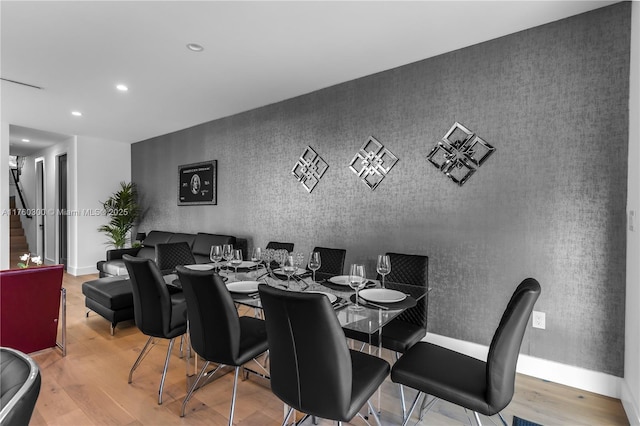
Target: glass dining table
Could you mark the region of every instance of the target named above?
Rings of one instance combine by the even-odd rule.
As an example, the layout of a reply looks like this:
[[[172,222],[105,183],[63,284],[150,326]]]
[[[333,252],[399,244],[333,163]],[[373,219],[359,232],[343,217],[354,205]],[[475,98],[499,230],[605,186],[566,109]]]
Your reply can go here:
[[[254,316],[262,317],[262,307],[257,287],[260,283],[291,291],[323,293],[329,298],[340,324],[343,328],[367,334],[369,338],[369,353],[373,347],[373,336],[378,333],[378,343],[377,352],[380,357],[382,352],[382,330],[384,326],[407,309],[414,307],[429,292],[428,285],[421,286],[385,281],[385,289],[394,291],[393,295],[403,295],[395,299],[391,299],[388,303],[383,299],[366,299],[361,296],[357,304],[364,309],[355,310],[355,290],[348,286],[346,276],[339,276],[317,273],[315,282],[308,270],[300,269],[289,278],[277,270],[266,269],[246,261],[237,272],[222,265],[210,264],[186,265],[187,268],[203,270],[221,266],[219,274],[225,282],[235,304],[254,308]],[[379,280],[368,280],[363,290],[371,290],[382,289]],[[175,279],[170,285],[180,286],[179,280]],[[192,372],[198,370],[194,364]],[[378,393],[378,408],[380,403],[380,397]]]

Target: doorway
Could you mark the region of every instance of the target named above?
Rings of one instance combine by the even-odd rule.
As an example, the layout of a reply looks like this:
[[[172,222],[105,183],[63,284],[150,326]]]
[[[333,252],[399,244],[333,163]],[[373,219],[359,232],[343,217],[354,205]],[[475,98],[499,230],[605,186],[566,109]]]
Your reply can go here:
[[[58,251],[59,263],[64,265],[64,269],[67,270],[68,256],[68,236],[67,195],[67,154],[58,156],[58,238]]]
[[[44,213],[46,210],[44,192],[44,159],[36,159],[36,205],[35,204],[36,212],[36,254],[44,261],[45,257],[45,217]]]

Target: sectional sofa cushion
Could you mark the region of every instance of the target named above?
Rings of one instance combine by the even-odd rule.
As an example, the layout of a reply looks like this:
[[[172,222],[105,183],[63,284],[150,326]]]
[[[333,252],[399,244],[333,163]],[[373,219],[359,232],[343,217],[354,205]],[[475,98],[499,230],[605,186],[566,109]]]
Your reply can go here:
[[[206,263],[210,262],[210,254],[211,246],[217,245],[230,244],[236,246],[237,242],[235,237],[226,235],[202,233],[197,233],[192,249],[196,263]]]

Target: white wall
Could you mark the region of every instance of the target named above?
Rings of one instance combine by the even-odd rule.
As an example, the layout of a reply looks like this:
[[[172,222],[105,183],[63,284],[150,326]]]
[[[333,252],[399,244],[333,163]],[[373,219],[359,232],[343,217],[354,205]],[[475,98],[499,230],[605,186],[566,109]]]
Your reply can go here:
[[[81,213],[83,209],[94,210],[101,208],[101,203],[120,187],[119,182],[131,180],[131,149],[128,143],[109,141],[79,135],[77,139],[78,176],[76,189],[77,193],[77,208]],[[70,226],[72,222],[78,237],[73,245],[76,249],[73,267],[69,267],[69,272],[75,275],[81,275],[97,272],[96,262],[105,259],[106,241],[104,234],[98,232],[97,228],[107,222],[106,216],[81,215],[76,217],[70,217]]]
[[[3,176],[0,180],[0,269],[9,269],[10,255],[10,249],[9,210],[9,123],[0,122],[0,176]]]
[[[627,201],[627,213],[634,212],[633,223],[633,232],[627,226],[627,247],[625,337],[625,373],[622,388],[622,401],[631,424],[640,426],[640,308],[640,246],[640,173],[638,169],[640,161],[640,3],[632,2],[632,21],[630,87],[629,124],[628,190]]]

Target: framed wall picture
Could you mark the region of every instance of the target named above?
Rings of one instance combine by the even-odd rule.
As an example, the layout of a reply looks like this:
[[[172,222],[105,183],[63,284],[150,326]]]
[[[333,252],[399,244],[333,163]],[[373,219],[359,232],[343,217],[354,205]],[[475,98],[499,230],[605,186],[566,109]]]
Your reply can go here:
[[[204,204],[217,205],[217,160],[208,161],[184,165],[179,166],[178,177],[178,205],[202,205]]]

